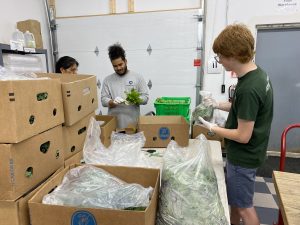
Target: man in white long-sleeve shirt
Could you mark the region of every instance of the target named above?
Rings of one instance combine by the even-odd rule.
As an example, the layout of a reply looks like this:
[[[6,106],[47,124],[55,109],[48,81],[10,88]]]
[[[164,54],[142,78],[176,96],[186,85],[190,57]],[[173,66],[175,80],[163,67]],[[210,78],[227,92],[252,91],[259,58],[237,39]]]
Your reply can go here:
[[[129,105],[125,104],[126,94],[125,92],[129,92],[133,89],[140,93],[140,97],[142,101],[142,105],[147,104],[149,96],[148,88],[144,79],[140,74],[134,72],[127,69],[127,62],[125,54],[125,51],[119,43],[113,45],[108,47],[108,54],[115,72],[104,79],[101,94],[101,102],[104,107],[109,107],[108,112],[109,115],[113,115],[117,117],[117,128],[126,128],[130,124],[136,124],[140,113],[140,105]]]

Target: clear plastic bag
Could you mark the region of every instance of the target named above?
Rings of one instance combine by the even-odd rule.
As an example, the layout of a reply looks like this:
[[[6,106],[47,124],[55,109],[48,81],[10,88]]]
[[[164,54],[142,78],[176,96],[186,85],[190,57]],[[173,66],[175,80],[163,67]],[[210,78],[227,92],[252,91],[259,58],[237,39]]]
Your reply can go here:
[[[184,148],[177,145],[175,141],[170,142],[164,155],[164,165],[162,175],[158,217],[157,218],[157,225],[228,225],[223,206],[219,195],[217,181],[208,152],[209,150],[209,145],[204,135],[200,135],[194,142],[187,147]]]
[[[85,163],[90,164],[101,164],[108,165],[129,166],[137,167],[156,168],[160,168],[160,164],[152,160],[143,153],[141,148],[144,146],[146,140],[143,132],[136,133],[131,135],[113,132],[111,136],[111,144],[109,148],[107,148],[101,143],[100,136],[101,132],[99,124],[94,118],[91,118],[89,127],[87,133],[83,151],[83,156]]]
[[[213,117],[214,109],[212,105],[210,104],[211,105],[206,104],[204,100],[207,98],[211,98],[212,96],[211,92],[205,91],[200,91],[200,93],[202,101],[193,111],[192,114],[192,121],[194,121],[197,123],[199,123],[198,119],[200,115],[204,120],[208,121],[211,121]]]
[[[137,208],[138,210],[145,209],[149,204],[153,189],[152,187],[145,188],[139,184],[129,184],[112,175],[104,170],[90,165],[84,165],[72,169],[66,173],[61,184],[52,192],[44,196],[42,202],[44,204],[59,205],[63,205],[79,207],[104,208],[121,209],[133,209]]]
[[[0,80],[6,81],[7,80],[25,80],[42,79],[49,79],[51,78],[44,77],[38,78],[38,77],[35,73],[29,72],[20,72],[14,71],[8,68],[3,68],[5,67],[0,66]]]

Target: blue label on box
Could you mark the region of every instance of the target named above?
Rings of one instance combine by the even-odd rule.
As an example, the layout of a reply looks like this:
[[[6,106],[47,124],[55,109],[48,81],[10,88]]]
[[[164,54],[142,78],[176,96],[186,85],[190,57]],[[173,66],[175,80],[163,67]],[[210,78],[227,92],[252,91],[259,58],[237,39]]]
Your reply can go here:
[[[161,127],[159,130],[159,138],[163,140],[167,140],[170,136],[170,132],[169,128],[165,127]]]
[[[96,221],[94,217],[90,212],[86,211],[76,211],[72,216],[71,221],[71,225],[97,225]]]

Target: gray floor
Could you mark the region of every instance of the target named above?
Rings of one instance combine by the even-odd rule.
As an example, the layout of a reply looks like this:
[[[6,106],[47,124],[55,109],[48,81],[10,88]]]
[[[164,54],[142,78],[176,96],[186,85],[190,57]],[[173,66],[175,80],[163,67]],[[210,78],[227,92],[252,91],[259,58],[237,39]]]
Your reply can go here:
[[[259,218],[262,225],[271,225],[276,222],[277,222],[278,218],[278,201],[274,187],[273,183],[272,178],[260,177],[256,177],[255,193],[254,198],[254,205],[256,209]]]

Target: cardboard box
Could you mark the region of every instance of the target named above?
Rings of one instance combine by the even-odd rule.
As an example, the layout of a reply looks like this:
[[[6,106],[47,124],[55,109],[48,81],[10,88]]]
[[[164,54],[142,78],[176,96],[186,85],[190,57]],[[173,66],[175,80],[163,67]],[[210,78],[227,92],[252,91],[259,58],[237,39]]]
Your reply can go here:
[[[95,111],[98,107],[98,101],[96,81],[96,76],[90,75],[82,75],[66,74],[40,73],[39,76],[43,76],[53,78],[60,79],[61,83],[62,91],[63,105],[64,109],[65,123],[66,126],[70,126],[74,124],[86,116]]]
[[[101,125],[101,133],[100,138],[102,143],[105,147],[109,147],[111,143],[111,136],[112,132],[116,130],[116,126],[117,122],[116,117],[107,115],[98,115],[94,118],[98,121],[104,121],[105,123]]]
[[[17,143],[29,138],[37,134],[54,127],[64,122],[63,105],[61,95],[61,85],[59,80],[44,79],[42,80],[22,80],[0,81],[0,89],[2,94],[0,96],[0,103],[1,107],[0,112],[0,122],[1,126],[0,133],[0,143]]]
[[[24,33],[27,31],[31,32],[34,35],[36,44],[36,48],[41,49],[43,49],[43,42],[42,38],[40,22],[36,20],[29,19],[29,20],[22,21],[18,21],[17,24],[17,28]]]
[[[125,128],[116,128],[116,132],[118,133],[131,134],[135,134],[137,131],[137,124],[127,124],[129,125]]]
[[[40,188],[44,182],[42,182],[42,183],[25,195],[15,200],[10,200],[0,199],[0,225],[30,225],[29,209],[28,205],[28,201]],[[59,172],[63,170],[62,166],[61,168],[56,171],[49,179],[53,176],[54,176]]]
[[[82,159],[83,159],[83,152],[82,150],[80,151],[66,160],[64,162],[64,166],[65,168],[73,164],[80,164]]]
[[[32,225],[53,225],[80,224],[71,222],[79,216],[85,220],[85,224],[112,225],[155,225],[156,214],[160,179],[160,170],[158,169],[141,168],[133,167],[102,166],[96,166],[104,169],[110,173],[118,177],[128,183],[138,183],[145,187],[153,186],[154,190],[149,206],[147,207],[145,211],[138,211],[122,210],[98,208],[85,208],[65,206],[61,206],[41,204],[43,196],[49,193],[55,187],[60,184],[66,172],[78,165],[72,165],[61,172],[45,184],[29,201],[29,206]]]
[[[63,126],[64,152],[64,158],[65,160],[71,157],[83,149],[86,136],[91,116],[92,118],[96,114],[92,113],[82,119],[78,122],[71,126]]]
[[[193,125],[192,130],[192,138],[195,139],[198,135],[203,134],[209,140],[213,140],[220,141],[221,143],[221,147],[224,148],[224,138],[220,136],[215,133],[211,132],[203,125],[197,124],[198,125]]]
[[[165,147],[169,144],[170,140],[174,140],[181,146],[188,146],[189,136],[189,125],[186,121],[183,116],[140,116],[138,123],[138,130],[139,132],[143,131],[146,138],[146,142],[144,147],[148,148],[151,147],[155,148],[158,147]]]
[[[19,197],[27,192],[38,184],[59,168],[63,166],[64,161],[63,152],[62,127],[61,125],[44,132],[31,138],[16,144],[1,144],[0,147],[0,199],[4,199],[11,200]]]
[[[28,204],[28,200],[37,192],[34,190],[25,196],[18,199],[14,201],[15,200],[0,200],[0,224],[3,225],[30,225],[29,211]]]

